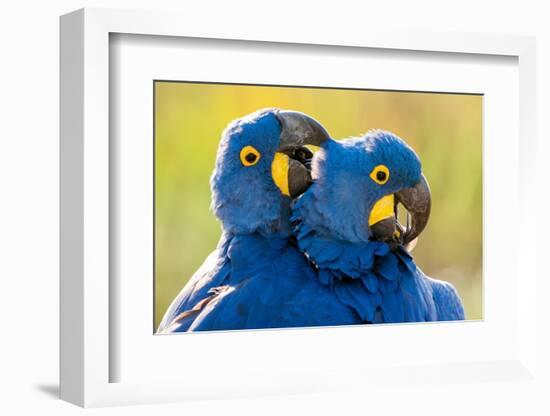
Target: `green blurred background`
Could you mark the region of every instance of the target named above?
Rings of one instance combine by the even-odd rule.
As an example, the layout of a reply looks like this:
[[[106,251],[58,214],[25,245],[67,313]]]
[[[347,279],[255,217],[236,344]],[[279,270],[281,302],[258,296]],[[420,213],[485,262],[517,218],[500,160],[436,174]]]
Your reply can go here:
[[[427,275],[452,282],[464,301],[467,319],[482,319],[482,97],[478,95],[420,93],[381,91],[281,87],[171,82],[155,82],[155,129],[156,171],[155,182],[156,226],[155,329],[172,300],[216,245],[220,235],[220,225],[209,210],[210,198],[209,182],[221,133],[229,122],[261,108],[272,107],[302,111],[319,120],[336,139],[356,136],[374,128],[389,130],[406,140],[418,153],[432,190],[432,214],[427,228],[423,233],[413,254],[417,263]]]

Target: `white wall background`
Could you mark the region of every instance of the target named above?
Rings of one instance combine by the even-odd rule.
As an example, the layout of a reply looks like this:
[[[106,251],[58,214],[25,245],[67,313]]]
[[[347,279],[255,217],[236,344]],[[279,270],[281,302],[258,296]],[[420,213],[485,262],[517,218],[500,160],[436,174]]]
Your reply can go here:
[[[83,6],[167,10],[176,10],[194,14],[208,25],[210,13],[230,15],[246,13],[252,19],[280,20],[282,31],[286,25],[324,25],[328,31],[337,30],[339,25],[355,25],[388,24],[414,28],[533,35],[537,35],[539,169],[532,174],[538,177],[541,196],[537,209],[547,209],[548,175],[550,96],[550,14],[544,1],[424,1],[367,1],[303,2],[282,0],[273,2],[207,1],[194,2],[151,0],[74,1],[62,0],[40,1],[23,0],[3,3],[0,12],[0,141],[0,245],[0,313],[2,325],[0,348],[0,413],[8,415],[45,413],[62,415],[82,412],[78,408],[57,400],[58,352],[58,71],[58,16]],[[550,405],[546,399],[550,385],[534,389],[531,384],[515,385],[488,383],[482,386],[457,385],[443,391],[441,386],[434,385],[431,394],[413,388],[408,391],[388,386],[387,395],[372,397],[366,392],[362,398],[341,393],[321,396],[292,397],[93,410],[100,414],[187,414],[367,414],[371,413],[476,414],[549,414]],[[550,308],[543,294],[550,292],[550,285],[544,281],[539,288],[540,367],[545,378],[550,374],[548,354],[550,347],[548,332]],[[548,244],[539,237],[541,267]],[[547,224],[541,224],[541,236],[549,233]]]

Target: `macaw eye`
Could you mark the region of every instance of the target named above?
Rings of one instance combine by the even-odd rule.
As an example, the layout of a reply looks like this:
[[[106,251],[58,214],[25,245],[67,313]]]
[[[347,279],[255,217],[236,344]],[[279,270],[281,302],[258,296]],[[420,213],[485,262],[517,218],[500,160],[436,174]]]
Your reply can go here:
[[[261,156],[259,152],[252,146],[248,145],[243,148],[242,149],[240,153],[240,159],[242,163],[245,167],[247,167],[255,165],[259,161]]]
[[[373,169],[370,174],[371,179],[378,184],[381,185],[385,184],[389,179],[390,175],[389,169],[384,165],[379,165],[374,168]]]

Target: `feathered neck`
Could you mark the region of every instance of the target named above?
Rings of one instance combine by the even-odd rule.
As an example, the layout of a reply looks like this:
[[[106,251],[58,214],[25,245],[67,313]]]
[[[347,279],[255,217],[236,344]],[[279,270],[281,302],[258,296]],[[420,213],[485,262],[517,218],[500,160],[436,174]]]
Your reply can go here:
[[[224,255],[228,255],[230,251],[238,248],[240,244],[255,244],[265,248],[270,247],[274,249],[282,249],[288,244],[291,239],[289,234],[285,232],[281,233],[274,233],[268,234],[258,231],[250,233],[236,233],[223,229],[217,248]]]
[[[414,282],[421,273],[409,253],[402,246],[392,249],[385,243],[370,240],[362,242],[349,242],[332,237],[328,232],[310,224],[307,215],[312,212],[305,208],[309,201],[303,201],[303,196],[295,205],[291,220],[298,245],[317,269],[319,281],[331,288],[339,299],[353,309],[365,322],[395,322],[428,320],[433,312],[424,301],[413,307],[403,299],[403,293],[407,292],[419,299],[427,299],[426,293]]]
[[[272,234],[268,236],[258,232],[245,234],[243,233],[235,234],[224,230],[218,244],[219,256],[220,261],[231,264],[232,273],[231,271],[233,284],[242,278],[246,278],[261,268],[269,268],[273,262],[287,250],[290,244],[290,240],[288,236],[281,234]]]

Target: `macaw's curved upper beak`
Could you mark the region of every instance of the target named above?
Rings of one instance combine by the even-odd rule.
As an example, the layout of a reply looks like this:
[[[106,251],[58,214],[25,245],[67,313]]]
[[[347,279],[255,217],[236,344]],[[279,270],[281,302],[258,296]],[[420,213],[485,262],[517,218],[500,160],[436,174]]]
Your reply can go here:
[[[372,209],[374,213],[378,212],[377,217],[373,218],[372,212],[369,220],[369,224],[374,238],[381,241],[392,242],[405,246],[410,252],[416,243],[416,239],[425,228],[429,219],[431,208],[431,195],[428,183],[423,174],[420,181],[412,187],[401,190],[393,195],[389,195],[379,200]],[[401,225],[397,219],[397,205],[400,203],[407,211],[407,222],[405,226]],[[388,215],[384,215],[388,210],[388,204],[393,204],[393,212]]]
[[[315,119],[301,112],[280,110],[275,114],[281,124],[282,128],[280,138],[279,151],[283,151],[295,149],[307,145],[319,146],[330,137],[328,133],[322,125]]]
[[[425,228],[428,222],[431,210],[431,192],[427,180],[423,174],[420,181],[415,186],[408,188],[396,193],[396,202],[401,203],[405,208],[410,216],[410,221],[407,221],[405,229],[397,222],[398,228],[401,227],[399,231],[400,235],[400,243],[407,247],[410,244],[416,239]]]
[[[272,164],[272,178],[283,194],[295,198],[307,190],[312,182],[310,169],[313,153],[305,146],[310,145],[319,146],[330,137],[328,133],[320,123],[308,115],[299,112],[278,110],[275,114],[281,125],[281,131],[279,145]]]

